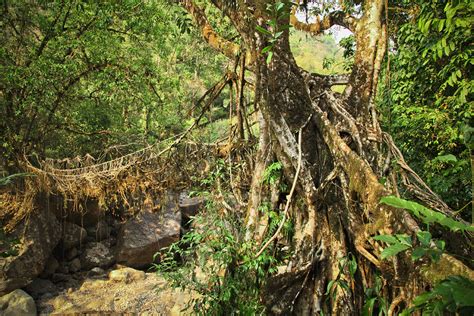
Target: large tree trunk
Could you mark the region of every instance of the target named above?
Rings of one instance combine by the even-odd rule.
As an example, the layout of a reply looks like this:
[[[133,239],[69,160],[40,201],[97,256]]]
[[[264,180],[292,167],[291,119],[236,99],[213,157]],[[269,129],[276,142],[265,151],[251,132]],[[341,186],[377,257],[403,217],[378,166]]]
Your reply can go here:
[[[293,217],[297,219],[295,253],[285,273],[269,280],[269,286],[274,288],[268,303],[272,313],[283,314],[293,311],[300,315],[318,314],[322,311],[342,315],[359,314],[364,302],[364,289],[373,286],[375,272],[379,270],[384,279],[389,281],[382,296],[393,302],[392,311],[402,302],[409,302],[424,286],[425,282],[408,256],[402,255],[390,260],[380,261],[381,246],[370,238],[376,234],[413,233],[419,229],[416,223],[406,212],[378,204],[382,196],[396,193],[396,183],[380,184],[379,177],[390,172],[385,165],[390,148],[383,146],[383,137],[373,102],[380,66],[385,50],[387,36],[383,22],[383,0],[367,0],[363,5],[363,15],[359,20],[336,11],[312,29],[319,32],[337,23],[346,26],[355,32],[357,47],[354,67],[343,95],[331,91],[332,84],[341,82],[341,78],[310,74],[297,66],[290,49],[287,30],[272,46],[272,60],[268,64],[261,52],[269,43],[269,36],[257,30],[257,25],[275,34],[280,28],[272,29],[267,22],[271,17],[265,9],[267,3],[260,1],[238,1],[238,10],[224,10],[241,35],[243,42],[242,52],[246,53],[247,66],[256,76],[255,99],[266,123],[260,126],[268,127],[274,153],[279,161],[283,163],[287,179],[291,182],[298,176],[297,197],[304,200],[304,208],[293,207]],[[262,168],[266,165],[264,148],[260,148],[258,170],[254,174],[253,188],[247,220],[247,238],[263,239],[257,224],[261,222],[256,207],[261,189]],[[230,57],[238,49],[228,42],[220,41],[207,22],[203,13],[192,1],[185,0],[182,4],[193,16],[212,46]],[[325,295],[328,283],[338,277],[347,280],[349,290],[338,288],[336,297]],[[359,267],[351,278],[346,271],[340,271],[340,262],[353,255]],[[447,207],[430,192],[433,205],[446,211]],[[290,15],[282,15],[277,22],[279,26],[289,25]],[[457,266],[471,274],[459,261],[451,258]],[[215,0],[214,4],[219,8],[223,7],[222,2]],[[286,12],[290,11],[291,4],[286,3]],[[261,138],[261,144],[269,141]]]

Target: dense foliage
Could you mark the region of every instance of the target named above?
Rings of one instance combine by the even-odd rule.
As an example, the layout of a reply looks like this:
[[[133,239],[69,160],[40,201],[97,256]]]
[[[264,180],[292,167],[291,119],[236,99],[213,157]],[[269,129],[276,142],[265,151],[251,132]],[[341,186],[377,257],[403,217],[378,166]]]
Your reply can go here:
[[[418,1],[414,4],[407,1],[407,13],[403,14],[403,22],[395,28],[396,32],[393,36],[395,45],[389,56],[390,69],[386,68],[385,73],[386,78],[380,84],[381,100],[380,104],[386,129],[392,134],[412,166],[428,183],[437,192],[455,209],[460,209],[471,202],[471,190],[470,153],[464,142],[463,131],[473,125],[473,101],[474,83],[472,79],[473,60],[472,31],[474,4],[470,1]]]
[[[288,1],[264,1],[251,10],[234,1],[183,1],[178,5],[163,1],[2,1],[0,63],[0,187],[6,187],[16,180],[35,178],[20,165],[25,154],[31,161],[90,154],[92,161],[104,161],[180,134],[199,120],[200,128],[186,134],[186,143],[169,145],[169,151],[185,151],[175,162],[185,173],[187,160],[195,159],[187,150],[211,149],[213,157],[190,172],[197,191],[208,199],[206,208],[189,223],[183,224],[182,239],[170,247],[156,268],[176,286],[197,292],[193,306],[195,313],[215,315],[262,314],[279,304],[264,302],[264,293],[276,272],[292,289],[291,302],[282,311],[352,314],[361,310],[368,315],[420,310],[436,313],[472,311],[471,301],[463,293],[472,293],[473,281],[450,272],[471,273],[470,243],[473,226],[454,219],[457,213],[469,219],[472,200],[474,119],[472,110],[473,20],[474,4],[467,0],[440,1],[389,1],[383,19],[381,9],[387,2],[365,1],[375,6],[359,6],[360,1],[325,2],[316,14],[331,16],[327,20],[316,17],[319,37],[310,38],[289,24],[293,4]],[[320,29],[337,22],[345,25],[355,33],[338,43]],[[443,265],[451,274],[434,281],[423,277],[420,271],[448,256]],[[7,238],[0,229],[0,257],[16,256],[17,240]],[[454,214],[403,162],[396,145],[400,147],[409,164],[455,210]],[[72,174],[57,172],[46,185],[81,173],[84,169],[76,168]],[[81,166],[82,161],[66,160],[52,165],[67,169]],[[213,47],[229,53],[228,59],[210,49],[202,37]],[[379,118],[397,145],[380,131]],[[432,202],[430,207],[394,196]],[[137,181],[147,178],[137,170]],[[450,250],[459,247],[461,255]],[[376,107],[373,101],[377,86]],[[157,169],[149,159],[149,167]]]
[[[190,27],[190,20],[181,9],[160,2],[131,0],[118,3],[97,1],[46,1],[32,2],[24,1],[4,2],[1,19],[2,35],[0,77],[1,96],[0,101],[1,131],[0,148],[2,165],[11,171],[18,170],[18,159],[24,154],[35,154],[41,157],[72,157],[79,154],[91,153],[94,157],[105,148],[116,144],[133,143],[137,146],[170,136],[184,129],[182,122],[193,101],[221,72],[223,58],[217,55],[200,41],[196,41],[196,33]]]

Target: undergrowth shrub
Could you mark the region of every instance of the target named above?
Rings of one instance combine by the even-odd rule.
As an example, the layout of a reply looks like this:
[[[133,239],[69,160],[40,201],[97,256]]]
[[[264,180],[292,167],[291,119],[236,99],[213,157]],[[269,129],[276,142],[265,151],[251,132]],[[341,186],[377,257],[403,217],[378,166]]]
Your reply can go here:
[[[439,212],[430,209],[413,201],[405,200],[395,196],[387,196],[381,199],[381,203],[400,209],[404,209],[420,222],[427,226],[424,230],[420,229],[413,238],[406,234],[384,235],[377,235],[372,239],[381,241],[387,244],[381,254],[382,259],[393,257],[402,252],[410,251],[412,260],[423,264],[423,258],[433,262],[438,262],[445,251],[445,241],[440,239],[433,239],[430,231],[430,227],[437,225],[456,233],[467,235],[474,231],[474,226],[463,222],[457,221]],[[460,275],[451,275],[435,284],[430,290],[417,296],[413,301],[410,307],[402,311],[401,315],[410,315],[419,312],[423,315],[439,316],[444,315],[473,315],[474,309],[474,281]],[[373,298],[368,298],[364,307],[364,315],[374,315],[374,305]],[[379,315],[387,315],[386,310],[380,309]]]
[[[267,248],[260,256],[255,257],[257,245],[252,241],[243,241],[244,229],[242,222],[237,215],[219,212],[215,204],[211,202],[206,207],[205,211],[192,219],[190,230],[184,234],[181,240],[170,246],[162,257],[160,263],[155,265],[156,271],[165,277],[173,287],[191,291],[197,294],[193,296],[188,308],[198,315],[248,315],[263,314],[265,310],[259,291],[264,287],[265,281],[268,276],[276,271],[276,267],[279,261],[274,254],[271,247]]]

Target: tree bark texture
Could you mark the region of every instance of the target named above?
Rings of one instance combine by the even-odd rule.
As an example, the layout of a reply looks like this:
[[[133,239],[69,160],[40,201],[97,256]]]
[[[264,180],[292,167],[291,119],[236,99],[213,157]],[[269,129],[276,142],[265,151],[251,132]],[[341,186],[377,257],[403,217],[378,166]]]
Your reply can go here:
[[[354,31],[357,47],[354,66],[343,94],[334,93],[330,86],[343,82],[343,76],[324,76],[307,72],[297,66],[290,48],[288,31],[283,27],[290,23],[291,3],[285,2],[286,13],[278,17],[276,28],[267,23],[273,18],[266,6],[274,3],[262,1],[237,1],[237,10],[224,10],[241,36],[242,44],[239,49],[217,36],[205,18],[203,11],[191,0],[184,0],[182,4],[194,18],[211,45],[228,56],[239,53],[246,56],[246,67],[255,73],[255,101],[262,117],[259,149],[247,217],[247,239],[262,240],[261,221],[257,208],[260,201],[261,177],[268,162],[268,143],[272,143],[271,149],[284,167],[287,178],[292,181],[300,163],[297,191],[299,200],[304,201],[304,207],[294,207],[292,217],[296,219],[295,253],[285,273],[269,279],[269,286],[274,288],[267,299],[269,310],[275,314],[315,315],[321,312],[339,315],[359,314],[364,304],[364,288],[373,287],[377,270],[386,282],[383,294],[389,302],[394,302],[393,311],[397,311],[397,305],[404,306],[431,281],[421,276],[419,267],[403,254],[389,260],[380,260],[382,244],[370,238],[378,234],[408,233],[413,235],[419,229],[416,221],[403,211],[379,204],[383,196],[396,194],[397,183],[391,182],[382,185],[379,179],[395,172],[385,164],[397,151],[390,142],[386,142],[380,127],[374,105],[374,95],[381,63],[386,50],[387,35],[383,17],[384,0],[366,0],[362,5],[363,13],[360,19],[336,12],[333,16],[316,21],[320,25],[304,26],[292,16],[291,21],[298,28],[317,34],[335,24],[340,24]],[[349,290],[338,288],[336,297],[325,295],[328,283],[340,275],[340,261],[354,255],[358,268],[353,277],[343,276],[349,285]],[[450,209],[431,192],[416,195],[415,189],[414,195],[432,202],[430,206],[448,213]],[[472,271],[457,259],[446,255],[450,263],[447,268],[457,269],[472,277]],[[270,43],[271,36],[257,29],[261,27],[274,35],[280,28],[285,30],[275,43]],[[273,56],[268,63],[261,51],[270,44]],[[220,0],[212,0],[213,4],[221,10],[224,6]],[[298,138],[300,132],[302,137],[300,162]]]

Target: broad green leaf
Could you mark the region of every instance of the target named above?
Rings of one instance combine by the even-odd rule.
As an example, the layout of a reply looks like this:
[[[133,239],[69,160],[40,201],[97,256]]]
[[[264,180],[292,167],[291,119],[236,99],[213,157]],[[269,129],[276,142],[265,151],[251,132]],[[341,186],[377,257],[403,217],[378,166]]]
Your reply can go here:
[[[411,247],[412,245],[412,241],[411,236],[404,234],[398,234],[394,235],[396,236],[399,241],[399,242],[403,244]]]
[[[442,251],[444,251],[445,247],[445,241],[441,240],[435,240],[434,242],[438,249]]]
[[[398,243],[399,244],[395,244],[384,249],[381,254],[382,259],[385,259],[389,257],[397,255],[397,254],[410,248],[412,248],[409,246],[404,244]]]
[[[461,307],[464,306],[474,306],[474,282],[463,277],[459,276],[453,276],[449,278],[451,282],[447,286],[452,292],[452,294],[457,306]]]
[[[419,306],[425,304],[427,302],[431,299],[431,293],[424,293],[418,296],[413,300],[413,304],[416,306]]]
[[[357,263],[355,259],[356,258],[352,258],[349,262],[348,266],[349,268],[349,272],[351,276],[354,276],[357,270]]]
[[[433,161],[448,162],[456,162],[458,161],[456,157],[457,156],[455,156],[451,154],[446,154],[448,155],[444,155],[436,157]]]
[[[428,224],[433,223],[437,223],[448,228],[453,231],[474,231],[474,226],[464,224],[460,222],[454,220],[439,212],[434,211],[423,206],[417,203],[412,201],[408,201],[394,196],[386,196],[381,199],[381,203],[392,206],[398,208],[402,208],[411,211],[413,215],[421,219]]]
[[[282,2],[278,2],[276,5],[276,11],[278,12],[282,10],[284,8],[285,4]]]
[[[374,306],[377,299],[378,298],[374,297],[366,301],[363,307],[362,315],[365,316],[372,316],[373,314]]]
[[[381,199],[381,203],[392,206],[393,207],[405,209],[409,210],[413,212],[415,216],[419,216],[420,212],[423,212],[424,207],[421,205],[415,202],[409,201],[393,196],[387,196],[382,198]]]

